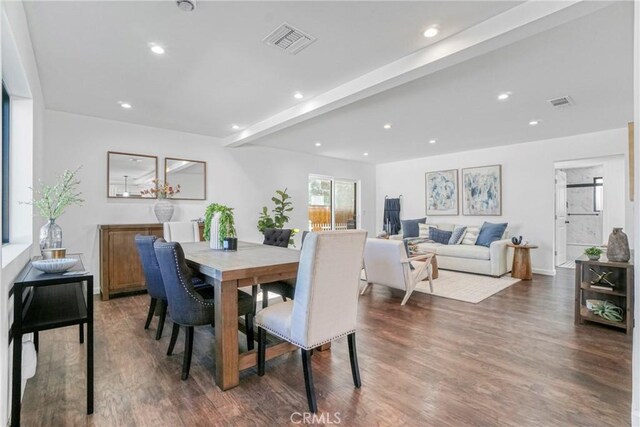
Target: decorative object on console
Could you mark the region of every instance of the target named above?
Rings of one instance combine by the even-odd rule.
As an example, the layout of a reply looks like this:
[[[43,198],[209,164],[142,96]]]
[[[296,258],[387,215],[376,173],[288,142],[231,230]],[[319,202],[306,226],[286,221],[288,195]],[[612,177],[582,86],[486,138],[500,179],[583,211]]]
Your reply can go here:
[[[223,241],[223,250],[228,251],[237,251],[238,243],[238,239],[235,237],[225,237]]]
[[[426,224],[426,217],[422,218],[416,219],[401,220],[401,227],[403,238],[419,237],[419,224]]]
[[[283,229],[285,225],[289,222],[290,217],[288,216],[289,212],[293,211],[293,205],[287,192],[287,187],[283,190],[276,190],[276,196],[272,197],[271,199],[275,206],[272,210],[273,218],[268,211],[268,206],[263,206],[262,211],[258,220],[257,227],[261,234],[266,229]],[[295,246],[293,238],[299,230],[297,229],[292,229],[289,244]]]
[[[589,310],[594,314],[603,318],[609,321],[616,322],[623,322],[623,314],[624,312],[622,308],[617,306],[613,303],[609,301],[605,301],[600,304],[593,304],[593,308]]]
[[[463,215],[472,216],[498,216],[502,215],[502,188],[501,165],[496,165],[482,167],[468,168],[462,170],[462,178],[463,184],[462,193]]]
[[[81,197],[81,192],[77,191],[77,186],[81,183],[77,178],[77,174],[81,166],[72,171],[67,168],[62,174],[57,177],[57,182],[52,186],[39,182],[39,188],[32,190],[34,194],[34,199],[26,204],[32,204],[42,217],[49,220],[40,230],[39,239],[39,244],[41,252],[46,249],[62,247],[62,228],[55,222],[65,211],[69,207],[75,204],[80,206],[84,201]]]
[[[154,212],[156,217],[160,223],[169,222],[173,216],[174,210],[174,206],[168,199],[181,191],[180,185],[172,186],[166,181],[163,183],[157,179],[152,180],[153,187],[141,191],[141,196],[150,195],[158,199],[154,205]]]
[[[520,245],[522,243],[523,237],[521,236],[516,237],[514,236],[511,240],[514,245]]]
[[[607,278],[614,273],[611,271],[607,271],[599,272],[593,269],[594,268],[589,268],[589,271],[592,272],[596,279],[591,280],[590,283],[593,287],[612,290],[616,285]],[[596,260],[591,260],[594,261]]]
[[[481,228],[476,241],[476,245],[488,247],[495,241],[501,240],[503,236],[508,225],[508,223],[500,223],[496,224],[487,222],[484,222]]]
[[[620,262],[628,262],[630,259],[630,250],[627,236],[622,230],[622,228],[614,228],[608,239],[607,252],[607,258],[609,261]]]
[[[224,238],[237,238],[234,220],[233,209],[224,205],[214,203],[208,206],[205,211],[204,239],[210,241],[210,247],[213,249],[224,249]]]
[[[72,258],[61,258],[59,259],[48,259],[36,260],[32,261],[33,267],[43,272],[48,274],[61,273],[66,271],[75,265],[78,261],[78,259]]]
[[[425,173],[426,192],[426,215],[459,215],[458,190],[458,169],[429,172]]]
[[[603,251],[600,248],[596,247],[589,247],[591,248],[587,248],[584,252],[585,254],[590,260],[595,261],[599,260]]]

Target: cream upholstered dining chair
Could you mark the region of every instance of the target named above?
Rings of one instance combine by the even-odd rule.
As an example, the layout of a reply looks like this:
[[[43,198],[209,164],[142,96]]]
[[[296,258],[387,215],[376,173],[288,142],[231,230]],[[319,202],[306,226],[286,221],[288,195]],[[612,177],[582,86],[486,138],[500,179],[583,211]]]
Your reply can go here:
[[[164,238],[167,242],[176,242],[181,243],[196,242],[200,242],[200,237],[199,224],[194,221],[186,221],[182,222],[166,222],[163,224]]]
[[[403,241],[380,239],[367,239],[364,257],[365,271],[367,283],[360,294],[364,294],[369,285],[374,284],[383,285],[405,291],[405,295],[400,305],[405,305],[418,283],[428,278],[431,293],[433,290],[431,261],[434,255],[433,253],[425,254],[409,258]],[[415,261],[424,261],[419,264]]]
[[[357,359],[355,338],[359,283],[363,252],[367,233],[361,230],[350,230],[346,231],[331,231],[308,234],[301,252],[294,299],[268,307],[257,313],[256,320],[258,331],[258,375],[263,376],[265,369],[266,343],[266,331],[301,348],[306,392],[310,411],[315,413],[317,409],[311,369],[311,350],[340,337],[347,336],[350,356],[352,374],[355,387],[360,388],[361,384]]]

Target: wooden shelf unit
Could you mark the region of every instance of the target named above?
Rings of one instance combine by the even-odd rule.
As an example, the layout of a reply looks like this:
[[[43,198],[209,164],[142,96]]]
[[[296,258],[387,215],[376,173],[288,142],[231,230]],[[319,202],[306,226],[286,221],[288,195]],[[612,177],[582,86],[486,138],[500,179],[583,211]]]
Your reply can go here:
[[[625,263],[608,261],[604,255],[599,261],[592,261],[584,256],[576,260],[575,285],[575,325],[581,324],[585,321],[598,323],[622,329],[628,334],[632,333],[634,316],[633,299],[634,267],[632,262]],[[612,302],[623,309],[623,322],[610,321],[592,313],[586,306],[586,299],[596,299]],[[589,282],[595,277],[590,268],[601,273],[607,271],[613,272],[609,280],[615,285],[614,290],[594,289]]]

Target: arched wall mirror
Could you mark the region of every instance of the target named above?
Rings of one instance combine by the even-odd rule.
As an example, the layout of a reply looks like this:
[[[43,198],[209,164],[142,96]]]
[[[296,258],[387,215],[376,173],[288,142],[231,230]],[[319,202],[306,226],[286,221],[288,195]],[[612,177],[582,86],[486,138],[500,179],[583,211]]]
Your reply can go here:
[[[185,159],[171,158],[165,158],[165,166],[164,181],[174,187],[180,186],[180,192],[173,196],[172,199],[193,200],[206,200],[206,162]]]
[[[107,189],[109,198],[154,198],[150,195],[141,195],[142,190],[151,188],[154,186],[152,181],[158,177],[158,157],[152,156],[128,153],[114,152],[109,151],[108,154],[108,172]]]

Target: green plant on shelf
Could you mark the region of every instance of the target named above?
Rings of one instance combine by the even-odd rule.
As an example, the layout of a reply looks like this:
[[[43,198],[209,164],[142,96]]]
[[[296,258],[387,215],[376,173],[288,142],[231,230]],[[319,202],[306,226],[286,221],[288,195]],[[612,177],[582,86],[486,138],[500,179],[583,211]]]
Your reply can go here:
[[[597,247],[592,247],[588,248],[584,251],[585,255],[590,256],[596,257],[600,257],[601,256],[603,252],[602,249],[601,249]]]
[[[606,301],[601,304],[595,305],[591,312],[596,315],[613,322],[622,322],[623,318],[623,309],[617,306],[610,301]]]

